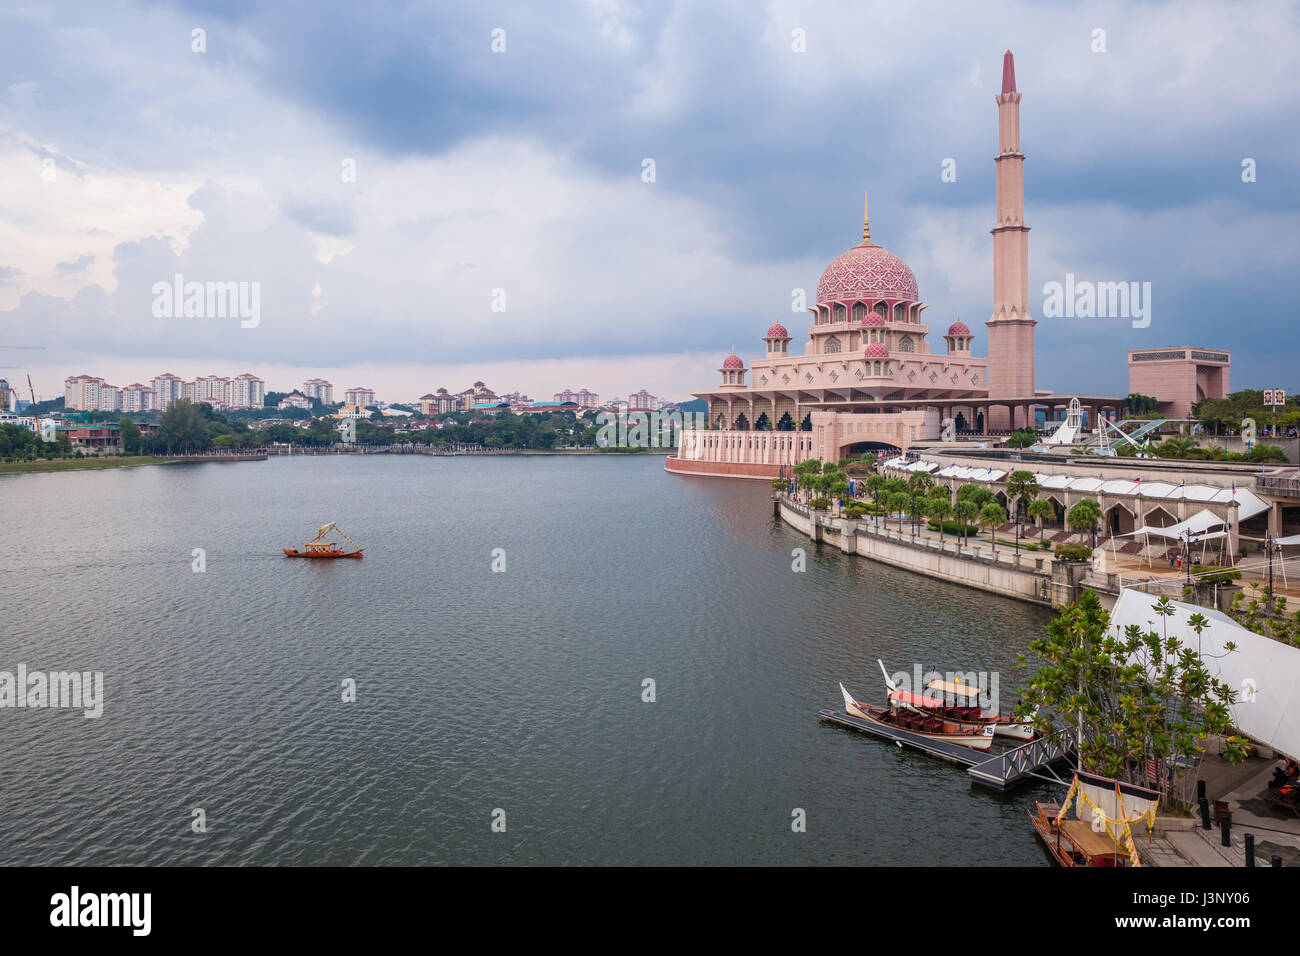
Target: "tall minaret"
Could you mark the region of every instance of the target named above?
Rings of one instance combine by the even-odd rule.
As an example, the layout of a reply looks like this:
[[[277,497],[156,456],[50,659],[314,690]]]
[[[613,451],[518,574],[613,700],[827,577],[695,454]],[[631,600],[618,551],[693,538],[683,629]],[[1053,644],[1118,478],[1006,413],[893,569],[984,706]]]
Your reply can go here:
[[[1019,103],[1022,95],[1016,91],[1013,55],[1008,50],[1004,55],[1002,93],[997,97],[999,125],[999,152],[995,160],[996,180],[996,221],[993,230],[994,303],[992,318],[987,322],[989,355],[988,374],[990,398],[1032,398],[1034,394],[1034,329],[1036,322],[1030,315],[1028,303],[1028,226],[1024,224],[1023,210],[1024,204],[1023,155],[1020,151]],[[1012,422],[1005,408],[993,407],[990,411],[988,428],[1005,428],[1026,425],[1018,407]]]

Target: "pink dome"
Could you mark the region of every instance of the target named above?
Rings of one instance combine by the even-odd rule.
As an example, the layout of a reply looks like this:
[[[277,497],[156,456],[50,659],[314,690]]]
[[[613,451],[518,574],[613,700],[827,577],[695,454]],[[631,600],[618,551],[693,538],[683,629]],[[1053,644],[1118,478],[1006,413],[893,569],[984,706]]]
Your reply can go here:
[[[721,368],[728,370],[733,369],[744,369],[744,362],[737,356],[733,354],[725,359]]]
[[[867,314],[862,321],[863,326],[881,326],[885,325],[885,318],[873,311]]]
[[[917,301],[918,295],[916,280],[910,268],[901,259],[879,246],[863,244],[853,247],[833,261],[822,274],[817,289],[817,303],[855,298],[888,298]]]
[[[768,329],[765,338],[788,338],[789,334],[785,327],[779,323],[775,323]]]
[[[864,357],[869,359],[876,358],[889,358],[889,349],[883,343],[872,343],[867,346],[864,352]]]
[[[964,336],[971,334],[970,330],[964,322],[958,320],[949,327],[947,335],[951,336],[955,336],[959,335]]]

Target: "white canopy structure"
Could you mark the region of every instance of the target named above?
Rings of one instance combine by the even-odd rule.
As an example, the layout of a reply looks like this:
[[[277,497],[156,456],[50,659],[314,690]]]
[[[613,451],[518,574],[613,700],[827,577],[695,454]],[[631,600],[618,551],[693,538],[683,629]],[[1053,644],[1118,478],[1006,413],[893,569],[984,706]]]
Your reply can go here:
[[[1237,521],[1244,521],[1267,510],[1270,506],[1249,489],[1234,487],[1226,488],[1200,484],[1173,484],[1156,480],[1143,482],[1140,478],[1107,479],[1102,476],[1085,476],[1054,473],[1035,472],[1040,488],[1049,491],[1067,490],[1087,494],[1103,494],[1122,497],[1135,497],[1172,502],[1185,501],[1201,504],[1237,504]],[[981,483],[996,483],[1007,476],[1008,471],[985,467],[976,467],[955,463],[942,466],[938,462],[926,461],[910,462],[901,456],[883,463],[885,468],[908,471],[923,470],[938,477]]]
[[[1122,592],[1110,616],[1112,626],[1121,636],[1127,626],[1137,625],[1144,630],[1177,637],[1184,646],[1199,651],[1210,674],[1237,691],[1238,699],[1230,708],[1233,725],[1245,735],[1300,760],[1300,649],[1253,633],[1218,611],[1174,601],[1175,613],[1164,619],[1153,610],[1158,597],[1128,588]],[[1198,612],[1210,622],[1198,638],[1187,620]],[[1237,649],[1227,652],[1225,645],[1232,641]]]

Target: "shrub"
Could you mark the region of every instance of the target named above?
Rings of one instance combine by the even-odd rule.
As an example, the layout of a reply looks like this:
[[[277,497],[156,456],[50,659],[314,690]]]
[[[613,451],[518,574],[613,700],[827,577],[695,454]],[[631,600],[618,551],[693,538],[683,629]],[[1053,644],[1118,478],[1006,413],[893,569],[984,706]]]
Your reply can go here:
[[[1066,560],[1072,560],[1079,561],[1090,560],[1092,556],[1092,548],[1084,544],[1077,544],[1063,543],[1056,546],[1055,551],[1058,556]]]
[[[1202,565],[1198,568],[1193,567],[1193,573],[1202,584],[1220,584],[1239,579],[1243,576],[1241,571],[1232,567],[1213,565]]]
[[[811,499],[808,503],[808,507],[812,509],[819,510],[828,508],[831,503],[830,499],[821,497]]]

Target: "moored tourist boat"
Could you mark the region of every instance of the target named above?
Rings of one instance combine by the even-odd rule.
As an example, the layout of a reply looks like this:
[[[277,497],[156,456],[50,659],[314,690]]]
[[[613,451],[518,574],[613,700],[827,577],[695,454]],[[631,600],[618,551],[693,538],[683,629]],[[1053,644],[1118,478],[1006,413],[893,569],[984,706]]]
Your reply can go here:
[[[1154,821],[1161,794],[1146,788],[1083,772],[1077,770],[1064,804],[1037,802],[1030,818],[1041,841],[1056,861],[1063,867],[1121,867],[1142,865],[1131,831],[1132,824],[1144,821],[1149,827]],[[1066,817],[1076,793],[1078,811],[1088,808],[1091,822]]]
[[[282,549],[283,553],[289,557],[316,559],[362,558],[364,550],[339,529],[336,522],[331,522],[318,529],[316,537],[305,544],[302,551],[295,547]],[[326,536],[331,530],[336,532],[356,549],[347,552],[335,541],[326,540]]]
[[[862,703],[854,699],[841,682],[839,686],[845,703],[846,713],[874,724],[909,732],[930,740],[942,741],[982,751],[990,750],[994,734],[994,728],[992,724],[975,727],[932,715]]]
[[[992,723],[995,735],[1023,742],[1031,741],[1035,735],[1034,721],[1017,719],[1012,715],[982,710],[978,705],[979,689],[943,680],[936,675],[931,677],[926,686],[926,692],[914,693],[900,690],[892,680],[883,662],[878,659],[888,690],[891,707],[905,709],[976,727]],[[967,702],[949,705],[948,700]]]

